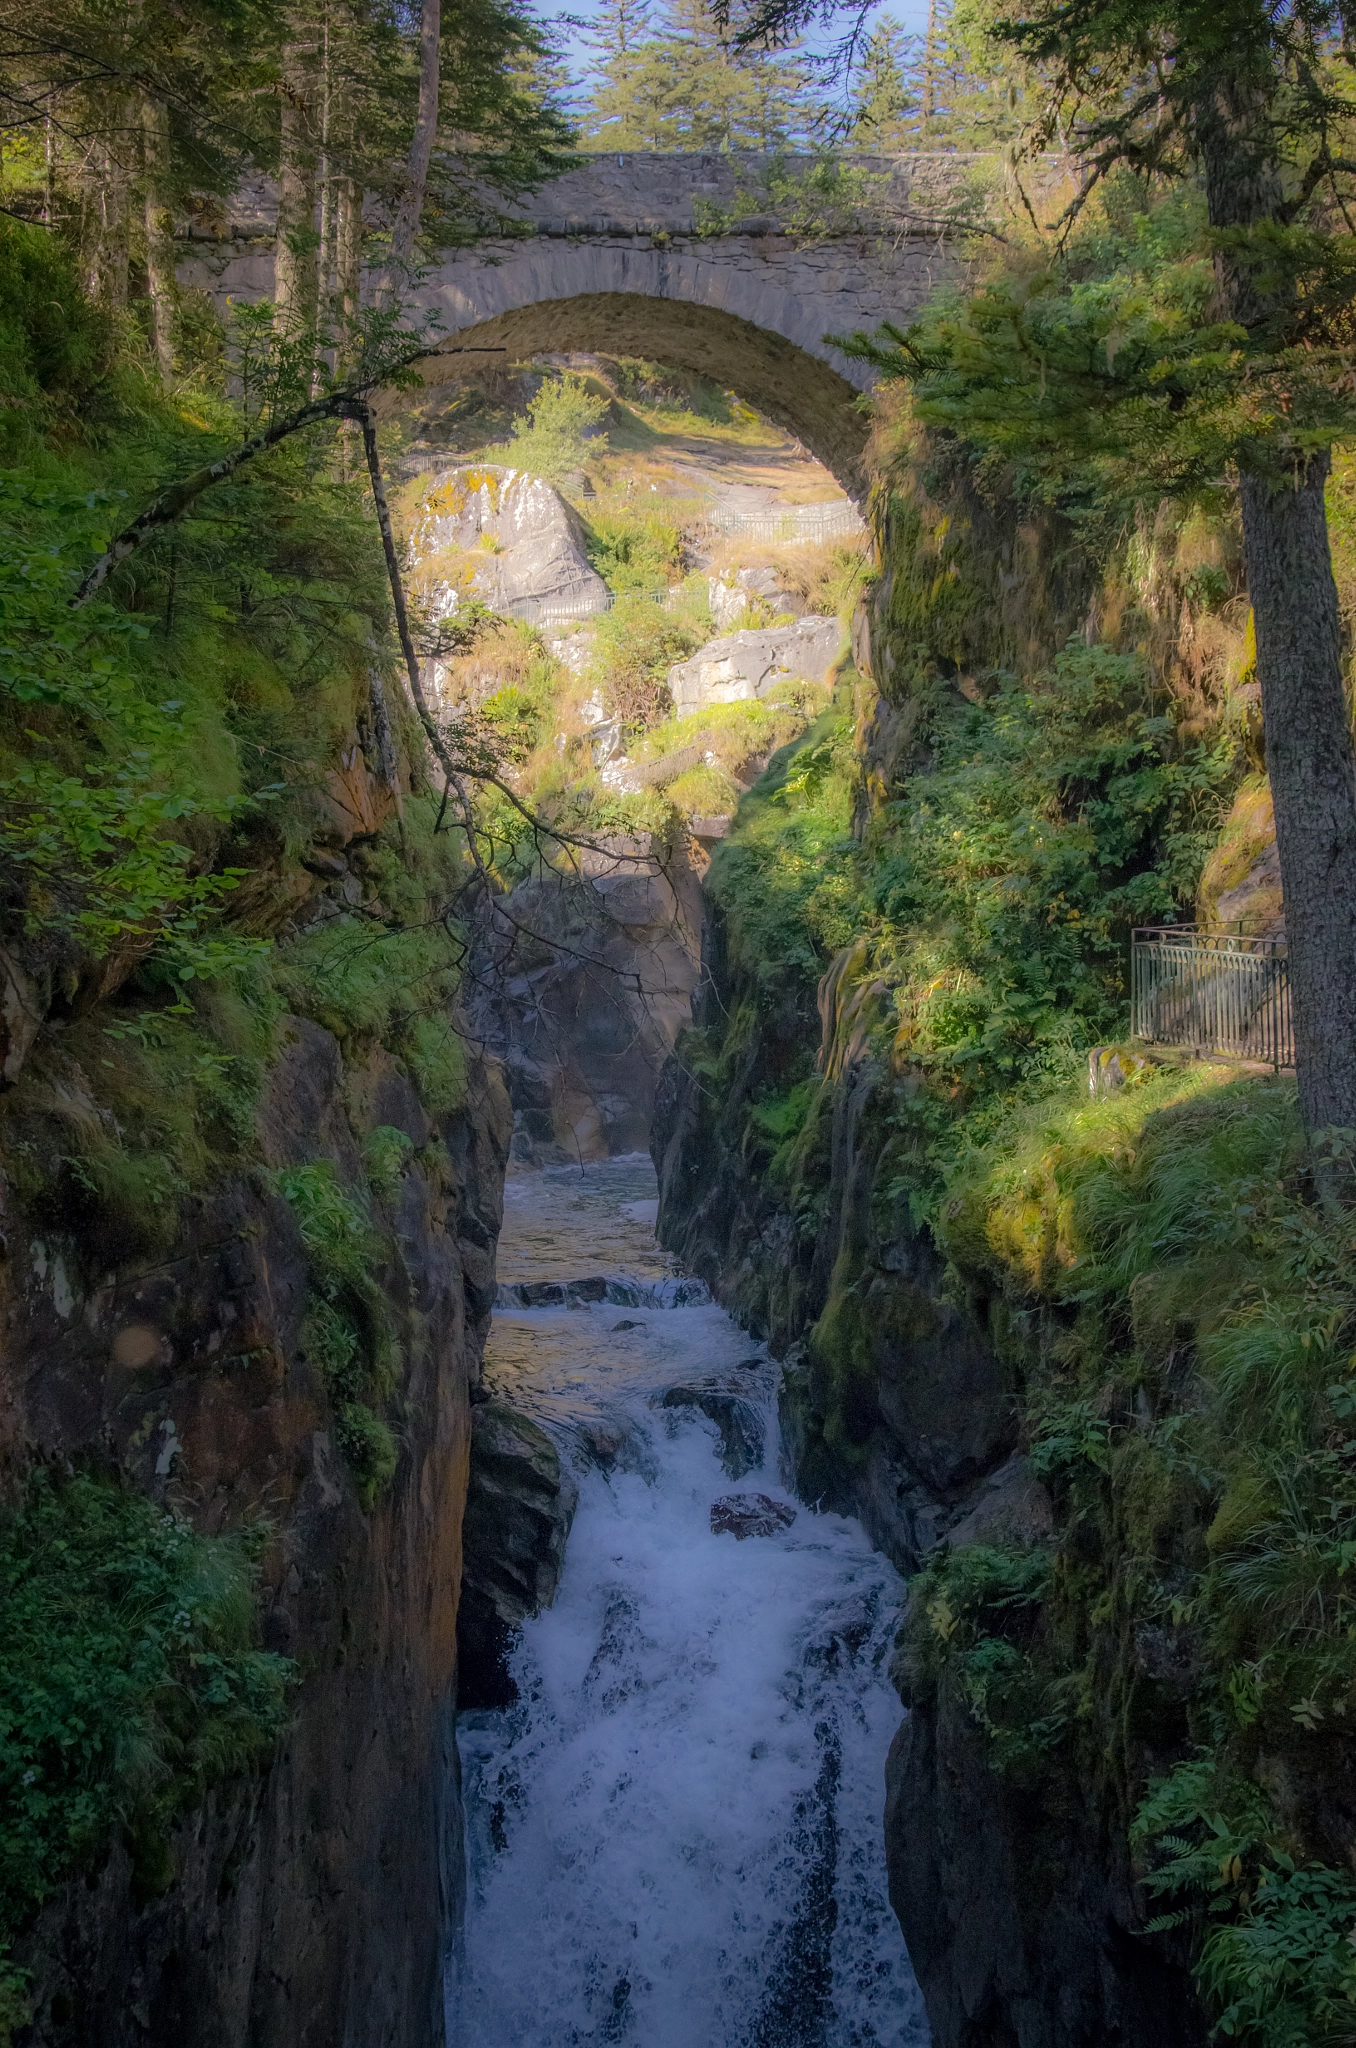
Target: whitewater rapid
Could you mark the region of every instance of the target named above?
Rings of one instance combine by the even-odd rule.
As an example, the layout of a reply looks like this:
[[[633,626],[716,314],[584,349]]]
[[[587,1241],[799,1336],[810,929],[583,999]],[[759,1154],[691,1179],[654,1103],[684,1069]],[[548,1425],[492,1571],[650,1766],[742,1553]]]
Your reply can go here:
[[[499,1254],[501,1293],[486,1360],[486,1383],[548,1428],[579,1478],[580,1498],[555,1607],[524,1627],[510,1666],[520,1694],[514,1707],[459,1717],[468,1846],[468,1902],[464,1933],[449,1981],[449,2039],[461,2048],[571,2048],[584,2043],[631,2043],[637,2048],[923,2048],[929,2038],[919,1995],[887,1896],[881,1821],[885,1755],[901,1710],[885,1674],[902,1584],[852,1520],[809,1512],[778,1481],[775,1401],[779,1370],[694,1283],[679,1281],[653,1241],[654,1179],[648,1159],[511,1177]],[[794,1523],[768,1537],[711,1533],[712,1501],[752,1492],[795,1508]],[[611,1299],[523,1308],[522,1287],[608,1276]],[[733,1398],[716,1405],[723,1429],[694,1406],[660,1405],[673,1387]]]

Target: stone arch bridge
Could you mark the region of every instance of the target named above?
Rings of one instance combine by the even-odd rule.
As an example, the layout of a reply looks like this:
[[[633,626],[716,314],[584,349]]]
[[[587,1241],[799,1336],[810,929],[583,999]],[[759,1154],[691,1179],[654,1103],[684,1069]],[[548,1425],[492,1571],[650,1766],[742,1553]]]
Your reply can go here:
[[[794,433],[855,496],[863,489],[862,456],[869,423],[856,401],[874,374],[833,347],[826,336],[908,319],[938,284],[959,275],[956,214],[973,161],[958,155],[840,158],[853,172],[844,200],[829,197],[815,230],[798,232],[766,206],[771,159],[751,155],[599,154],[545,185],[516,211],[521,227],[511,236],[444,253],[427,275],[419,298],[440,314],[450,345],[504,347],[513,359],[578,350],[643,357],[710,377]],[[217,298],[266,296],[272,288],[272,204],[263,188],[241,195],[225,238],[192,243],[179,267],[183,282],[205,285]],[[777,189],[795,195],[798,159],[776,160]],[[457,380],[456,357],[428,365],[430,386]]]

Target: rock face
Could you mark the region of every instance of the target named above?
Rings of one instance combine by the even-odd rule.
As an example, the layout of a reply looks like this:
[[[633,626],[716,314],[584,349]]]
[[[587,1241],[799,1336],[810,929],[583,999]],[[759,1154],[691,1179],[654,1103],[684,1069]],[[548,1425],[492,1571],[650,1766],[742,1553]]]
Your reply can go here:
[[[778,689],[798,680],[824,684],[840,658],[842,631],[836,618],[806,617],[789,626],[737,632],[712,642],[669,670],[668,683],[676,712],[681,716],[715,704],[775,696]]]
[[[482,926],[481,961],[471,1013],[474,1027],[504,1066],[514,1111],[514,1159],[529,1164],[577,1162],[645,1149],[660,1074],[689,1012],[699,967],[700,885],[685,845],[651,849],[648,841],[618,841],[614,852],[585,852],[576,877],[550,871],[519,886]]]
[[[475,595],[498,611],[515,611],[531,619],[581,616],[607,608],[608,587],[589,565],[577,516],[549,483],[510,468],[474,464],[445,471],[432,482],[423,497],[411,531],[410,560],[416,587],[444,613],[453,612],[460,597]]]
[[[938,2048],[1204,2048],[1207,2031],[1185,1970],[1142,1936],[1122,1850],[1076,1805],[1050,1799],[1048,1786],[1024,1792],[996,1775],[987,1763],[985,1739],[963,1701],[947,1697],[907,1716],[892,1745],[887,1768],[886,1832],[891,1900],[906,1936]]]
[[[661,1184],[659,1236],[786,1364],[782,1401],[783,1444],[802,1499],[860,1517],[873,1541],[907,1574],[937,1544],[1032,1545],[1050,1533],[1051,1498],[1017,1449],[1013,1390],[978,1318],[947,1296],[938,1248],[886,1191],[899,1166],[896,1133],[910,1078],[888,1072],[871,1052],[872,1005],[885,999],[870,982],[853,984],[843,955],[819,988],[819,1012],[785,980],[754,988],[729,962],[719,911],[710,912],[697,1021],[719,1043],[726,1017],[757,1018],[723,1061],[723,1086],[676,1059],[667,1067],[656,1108],[652,1147]],[[993,1771],[968,1703],[935,1682],[913,1689],[898,1670],[909,1714],[890,1754],[885,1834],[892,1896],[926,2000],[935,2048],[1203,2048],[1207,2028],[1171,1942],[1145,1940],[1125,1844],[1125,1818],[1063,1767],[1025,1791]],[[829,1086],[814,1134],[816,1226],[807,1229],[741,1143],[744,1104],[795,1084],[817,1036]],[[740,1533],[736,1496],[713,1509],[712,1525]]]
[[[478,1404],[473,1411],[469,1479],[463,1535],[464,1557],[461,1606],[458,1618],[459,1704],[466,1708],[506,1705],[517,1695],[506,1669],[506,1653],[515,1627],[553,1603],[578,1496],[577,1486],[547,1433],[500,1398]]]
[[[308,1266],[293,1213],[262,1177],[226,1182],[191,1214],[171,1259],[147,1272],[85,1271],[79,1243],[35,1243],[11,1208],[0,1288],[8,1398],[0,1412],[0,1451],[11,1477],[37,1456],[117,1467],[153,1498],[174,1498],[209,1530],[264,1512],[275,1527],[265,1564],[265,1644],[296,1659],[302,1675],[289,1727],[265,1776],[220,1788],[173,1830],[174,1879],[160,1898],[134,1903],[128,1852],[116,1842],[102,1867],[51,1899],[16,1959],[31,1971],[35,2021],[16,2038],[27,2048],[335,2048],[443,2048],[442,1968],[461,1900],[460,1809],[453,1735],[456,1616],[473,1389],[489,1318],[508,1129],[507,1100],[491,1071],[477,1071],[465,1106],[432,1124],[400,1067],[385,1055],[346,1073],[336,1040],[315,1025],[298,1022],[267,1083],[260,1126],[268,1166],[329,1159],[342,1183],[355,1182],[363,1132],[381,1125],[401,1129],[414,1147],[384,1225],[390,1254],[377,1278],[393,1302],[402,1354],[398,1467],[387,1493],[365,1514],[330,1434],[326,1394],[300,1352]]]
[[[730,1533],[738,1540],[775,1535],[792,1525],[797,1517],[795,1510],[763,1493],[722,1496],[713,1503],[710,1512],[710,1527],[714,1534]]]
[[[759,599],[774,613],[802,614],[803,604],[798,594],[782,587],[777,571],[768,567],[754,567],[737,570],[732,584],[717,576],[708,578],[708,597],[711,614],[721,632],[726,635],[736,629],[739,621],[748,611],[751,599]]]
[[[738,1479],[761,1464],[764,1452],[764,1429],[757,1407],[727,1392],[709,1388],[677,1386],[666,1390],[661,1405],[665,1408],[696,1408],[717,1426],[721,1440],[721,1464],[728,1477]]]

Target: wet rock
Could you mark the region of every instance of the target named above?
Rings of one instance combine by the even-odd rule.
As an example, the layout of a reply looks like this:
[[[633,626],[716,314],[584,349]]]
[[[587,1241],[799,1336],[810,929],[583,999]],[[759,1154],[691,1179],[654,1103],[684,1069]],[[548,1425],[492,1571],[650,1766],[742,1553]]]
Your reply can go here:
[[[497,1291],[497,1305],[504,1308],[579,1307],[612,1299],[608,1289],[615,1284],[599,1276],[568,1282],[535,1282],[502,1284]]]
[[[608,1475],[615,1470],[637,1473],[648,1481],[653,1479],[657,1470],[652,1450],[644,1431],[627,1415],[617,1412],[574,1422],[571,1427],[571,1456],[577,1466],[593,1466]]]
[[[646,1328],[646,1324],[642,1321],[631,1319],[624,1319],[612,1326],[612,1334]]]
[[[697,1408],[715,1424],[720,1433],[722,1466],[728,1476],[736,1479],[761,1465],[764,1451],[764,1431],[762,1418],[757,1409],[739,1397],[722,1391],[676,1385],[665,1392],[661,1405],[665,1408]]]
[[[825,682],[838,660],[843,631],[835,618],[807,617],[790,626],[738,632],[709,643],[694,655],[669,669],[668,684],[677,714],[686,715],[711,705],[766,697],[792,681]]]
[[[1053,1504],[1046,1488],[1032,1471],[1027,1457],[1017,1452],[986,1480],[968,1505],[968,1513],[949,1530],[945,1539],[951,1549],[958,1550],[977,1545],[1029,1547],[1048,1539],[1053,1529]]]
[[[459,1672],[458,1701],[463,1708],[507,1705],[516,1695],[507,1671],[507,1656],[515,1626],[553,1602],[578,1495],[574,1481],[547,1432],[500,1399],[491,1399],[472,1410],[470,1468],[463,1534],[464,1558],[458,1625]]]
[[[725,1495],[713,1502],[710,1513],[711,1533],[731,1533],[739,1541],[749,1537],[773,1536],[790,1527],[796,1518],[796,1509],[763,1493]]]

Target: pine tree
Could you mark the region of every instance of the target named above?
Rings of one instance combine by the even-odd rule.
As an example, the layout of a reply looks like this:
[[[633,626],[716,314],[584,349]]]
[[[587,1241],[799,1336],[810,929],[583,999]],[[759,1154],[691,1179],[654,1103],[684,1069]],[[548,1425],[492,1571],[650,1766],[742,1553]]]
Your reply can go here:
[[[908,148],[914,139],[916,120],[921,107],[917,83],[918,58],[917,41],[894,16],[885,15],[877,22],[852,80],[855,115],[849,138],[853,148],[888,153]]]
[[[595,81],[585,116],[585,133],[605,146],[693,151],[777,150],[804,145],[819,123],[820,109],[811,78],[794,49],[738,49],[708,0],[670,0],[656,30],[638,0],[614,0],[589,39],[596,56],[590,75]]]
[[[592,86],[584,120],[585,135],[608,149],[623,150],[662,148],[661,74],[655,62],[652,12],[643,0],[610,0],[583,39],[593,55],[585,76]]]

